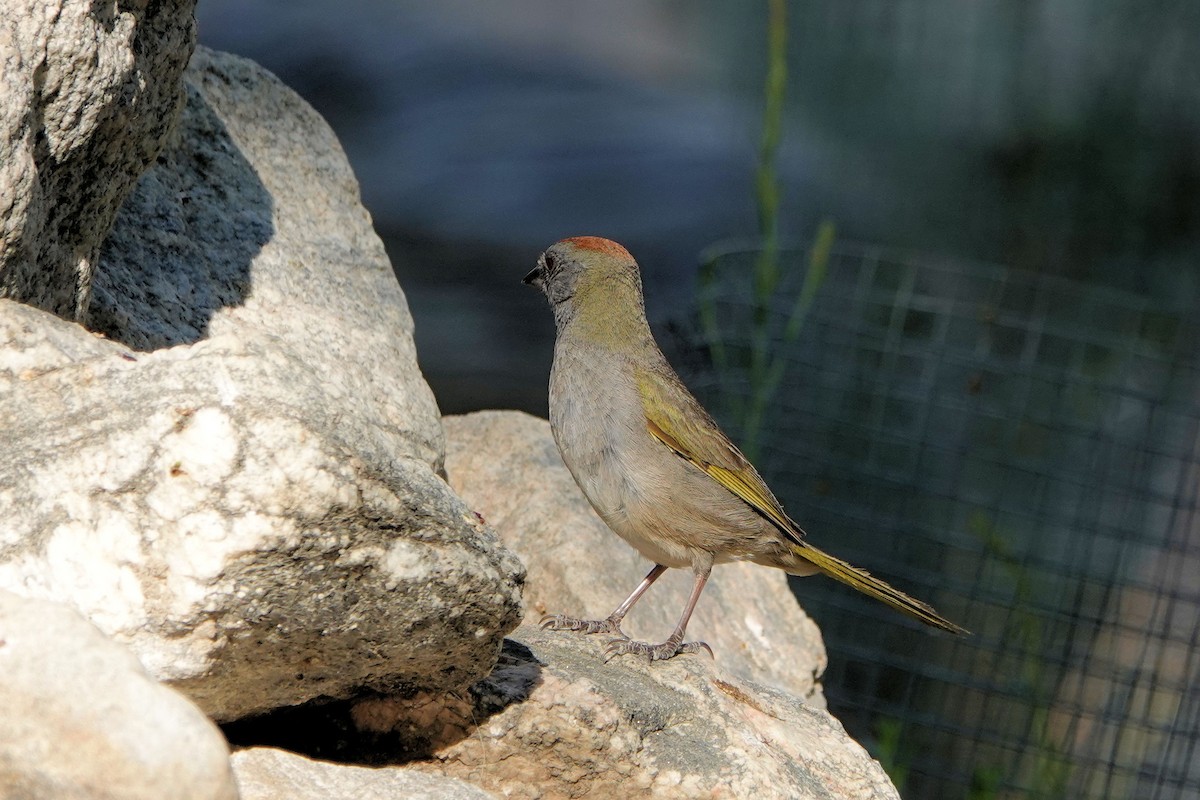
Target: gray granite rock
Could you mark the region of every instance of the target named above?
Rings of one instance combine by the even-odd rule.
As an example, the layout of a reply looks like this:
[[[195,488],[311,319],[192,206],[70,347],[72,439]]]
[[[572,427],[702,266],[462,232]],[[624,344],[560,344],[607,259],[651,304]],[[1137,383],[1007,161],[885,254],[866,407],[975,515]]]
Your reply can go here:
[[[195,0],[172,0],[150,3],[127,0],[100,4],[78,0],[0,0],[0,296],[26,302],[69,319],[83,319],[88,305],[98,250],[114,219],[118,206],[164,145],[183,105],[180,79],[195,43]]]
[[[503,636],[519,621],[522,565],[441,479],[443,435],[435,402],[417,367],[409,311],[336,139],[315,112],[276,79],[248,61],[198,50],[186,76],[188,102],[175,138],[126,203],[104,249],[91,314],[107,339],[25,305],[0,300],[0,489],[0,587],[71,603],[115,639],[131,647],[155,676],[183,690],[214,718],[227,720],[320,697],[345,697],[364,687],[390,691],[462,689],[491,671]]]

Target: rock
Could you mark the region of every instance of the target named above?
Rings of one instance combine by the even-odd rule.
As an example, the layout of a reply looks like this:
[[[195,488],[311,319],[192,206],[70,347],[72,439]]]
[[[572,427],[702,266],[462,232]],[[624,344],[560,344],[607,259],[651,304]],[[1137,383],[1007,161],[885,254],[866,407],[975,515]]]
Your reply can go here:
[[[400,767],[371,768],[338,764],[315,760],[276,748],[256,747],[236,752],[231,759],[241,793],[241,800],[336,800],[342,798],[386,798],[390,800],[409,798],[424,800],[489,800],[495,796],[460,780],[416,771]]]
[[[199,49],[187,74],[187,104],[177,135],[125,204],[102,257],[90,314],[107,339],[29,307],[0,300],[0,520],[0,587],[71,603],[114,639],[130,646],[154,675],[185,692],[215,719],[229,720],[321,697],[347,697],[362,687],[386,691],[456,691],[489,674],[504,634],[519,622],[523,567],[441,479],[443,433],[434,398],[419,374],[406,302],[357,192],[357,185],[330,129],[296,95],[251,62]]]
[[[219,730],[184,696],[155,682],[127,649],[110,641],[77,613],[61,604],[24,598],[0,590],[0,764],[0,797],[34,800],[162,800],[235,800],[238,795],[230,765],[228,749]]]
[[[95,3],[83,0],[0,0],[0,296],[25,302],[72,320],[85,317],[97,252],[114,219],[118,206],[163,146],[184,102],[179,80],[195,45],[195,0]]]
[[[496,671],[471,689],[470,703],[446,703],[439,714],[400,698],[360,702],[355,715],[362,727],[378,732],[411,728],[415,718],[424,729],[439,731],[440,744],[432,751],[433,760],[413,766],[470,782],[504,797],[543,800],[590,797],[655,798],[858,798],[874,800],[900,797],[882,769],[829,714],[789,695],[731,675],[704,655],[688,655],[653,664],[641,658],[624,658],[606,664],[584,637],[524,625],[507,642]]]
[[[619,605],[652,566],[606,526],[592,510],[562,462],[546,421],[518,412],[487,411],[446,419],[448,477],[455,490],[497,530],[504,542],[521,556],[530,574],[526,591],[527,623],[537,623],[546,612],[602,618]],[[781,572],[750,564],[729,564],[716,567],[688,628],[688,638],[706,641],[713,648],[717,663],[735,677],[771,685],[823,707],[818,679],[828,664],[819,630],[799,607]],[[623,627],[631,637],[661,642],[671,631],[688,598],[692,582],[690,574],[673,569],[660,578],[634,608]],[[604,635],[585,640],[598,656],[604,648]]]

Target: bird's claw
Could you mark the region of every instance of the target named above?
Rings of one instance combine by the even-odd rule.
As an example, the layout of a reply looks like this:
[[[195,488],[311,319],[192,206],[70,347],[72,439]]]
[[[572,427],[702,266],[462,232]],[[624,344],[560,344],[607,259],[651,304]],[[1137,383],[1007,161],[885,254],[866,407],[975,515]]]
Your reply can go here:
[[[574,618],[559,614],[545,615],[540,622],[540,627],[547,630],[580,632],[586,634],[605,633],[614,634],[625,639],[629,638],[620,629],[619,625],[610,619],[600,620],[590,620]]]
[[[660,644],[654,644],[627,639],[611,639],[605,650],[605,658],[606,662],[617,656],[634,654],[646,656],[650,661],[666,660],[678,654],[697,653],[702,650],[707,651],[711,659],[715,657],[711,648],[707,643],[701,641],[685,642],[670,639]]]

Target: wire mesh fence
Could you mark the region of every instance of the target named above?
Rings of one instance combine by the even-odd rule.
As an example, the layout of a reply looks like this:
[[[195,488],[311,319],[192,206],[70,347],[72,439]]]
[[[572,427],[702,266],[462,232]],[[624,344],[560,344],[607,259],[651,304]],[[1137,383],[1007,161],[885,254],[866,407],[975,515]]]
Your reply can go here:
[[[784,270],[769,297],[756,297],[754,251],[717,255],[700,290],[700,313],[680,328],[696,357],[684,367],[688,381],[735,438],[757,442],[755,460],[788,509],[818,545],[895,583],[974,632],[968,639],[935,634],[828,580],[796,579],[793,590],[821,625],[831,657],[824,683],[832,711],[885,765],[906,797],[1188,798],[1200,795],[1200,642],[1200,523],[1196,511],[1200,474],[1200,363],[1190,291],[1165,302],[1025,271],[912,256],[841,244],[829,252],[823,277],[804,267],[805,253],[783,253]],[[810,307],[800,301],[805,274],[820,278]]]

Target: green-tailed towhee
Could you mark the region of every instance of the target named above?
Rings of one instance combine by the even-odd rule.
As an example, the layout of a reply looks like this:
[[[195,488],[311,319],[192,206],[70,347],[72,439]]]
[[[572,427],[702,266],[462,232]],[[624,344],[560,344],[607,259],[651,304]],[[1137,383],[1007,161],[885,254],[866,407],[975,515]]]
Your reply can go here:
[[[656,345],[645,315],[639,268],[625,247],[603,238],[584,236],[565,239],[547,249],[524,280],[544,292],[554,313],[557,335],[549,384],[549,421],[563,460],[589,502],[609,527],[655,564],[633,593],[605,620],[582,620],[559,615],[547,616],[541,624],[551,629],[615,634],[607,649],[608,656],[635,653],[657,660],[709,648],[702,642],[684,642],[685,629],[714,564],[742,560],[777,568],[795,576],[824,573],[930,625],[956,633],[966,633],[924,603],[807,543],[804,531],[790,519],[757,472],[685,387]],[[695,579],[691,595],[672,634],[660,645],[630,640],[619,628],[624,616],[654,581],[668,568],[691,568]]]

